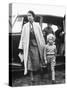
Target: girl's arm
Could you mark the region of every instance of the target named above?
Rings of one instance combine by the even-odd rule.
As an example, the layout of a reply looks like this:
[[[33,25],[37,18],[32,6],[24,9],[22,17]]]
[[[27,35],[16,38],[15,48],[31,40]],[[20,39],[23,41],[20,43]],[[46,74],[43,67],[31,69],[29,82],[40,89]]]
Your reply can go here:
[[[57,56],[57,52],[56,45],[55,46],[55,56]]]

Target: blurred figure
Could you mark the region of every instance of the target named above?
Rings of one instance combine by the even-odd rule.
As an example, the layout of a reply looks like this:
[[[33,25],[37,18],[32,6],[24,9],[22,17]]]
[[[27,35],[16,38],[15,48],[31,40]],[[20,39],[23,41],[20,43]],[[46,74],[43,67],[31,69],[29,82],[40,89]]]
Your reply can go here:
[[[59,26],[58,25],[58,29],[55,33],[56,39],[57,53],[57,54],[62,55],[64,55],[65,51],[65,44],[64,46],[65,41],[64,40],[65,34],[61,27]]]
[[[54,34],[54,32],[51,26],[53,25],[50,23],[48,23],[46,28],[43,29],[44,39],[45,37],[45,41],[47,44],[47,35],[51,33]]]
[[[58,26],[58,30],[55,32],[56,40],[57,52],[57,54],[60,54],[60,52],[61,40],[60,34],[62,31],[60,26]]]

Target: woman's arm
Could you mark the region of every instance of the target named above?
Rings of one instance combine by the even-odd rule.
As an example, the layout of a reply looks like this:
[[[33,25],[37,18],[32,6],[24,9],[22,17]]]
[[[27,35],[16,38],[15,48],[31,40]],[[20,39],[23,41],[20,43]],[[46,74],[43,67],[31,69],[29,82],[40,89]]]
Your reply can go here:
[[[20,41],[18,49],[20,49],[21,52],[24,48],[24,43],[25,31],[25,26],[24,24],[21,34]]]
[[[44,47],[44,57],[45,63],[47,63],[46,54],[46,44]]]
[[[42,44],[45,45],[45,40],[41,29],[40,25],[38,25],[40,37],[41,37]]]
[[[21,61],[22,62],[23,62],[23,58],[24,50],[24,41],[25,31],[25,27],[24,25],[21,33],[20,41],[18,49],[19,51],[18,55]]]

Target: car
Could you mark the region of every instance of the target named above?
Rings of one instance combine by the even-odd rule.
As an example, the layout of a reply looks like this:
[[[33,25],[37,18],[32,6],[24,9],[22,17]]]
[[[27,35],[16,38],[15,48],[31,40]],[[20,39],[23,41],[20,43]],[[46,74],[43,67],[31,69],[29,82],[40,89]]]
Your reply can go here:
[[[19,50],[18,48],[21,34],[22,29],[24,24],[28,22],[27,17],[27,15],[17,15],[19,16],[15,16],[17,17],[15,18],[11,16],[9,16],[9,71],[14,71],[12,72],[17,71],[25,70],[24,69],[24,64],[22,63],[21,65],[21,61],[18,55],[20,51]],[[65,23],[65,15],[64,17],[58,16],[48,15],[36,14],[35,21],[40,24],[42,31],[43,29],[47,24],[47,23],[51,23],[53,25],[57,27],[56,31],[58,28],[58,26],[60,26],[62,31],[61,32],[61,33],[64,32],[64,34],[61,35],[61,37],[63,40],[64,41],[65,37],[64,39],[65,35],[65,28],[64,29]],[[64,47],[61,55],[61,53],[58,54],[57,55],[57,60],[56,58],[57,62],[56,66],[61,65],[65,65],[65,52],[64,54],[65,50]],[[65,43],[64,42],[62,43],[61,41],[61,45],[65,46]],[[15,22],[10,22],[13,20]],[[59,51],[61,52],[61,50]],[[12,19],[13,18],[15,19]],[[60,33],[59,34],[60,36]],[[44,66],[43,67],[44,69]]]

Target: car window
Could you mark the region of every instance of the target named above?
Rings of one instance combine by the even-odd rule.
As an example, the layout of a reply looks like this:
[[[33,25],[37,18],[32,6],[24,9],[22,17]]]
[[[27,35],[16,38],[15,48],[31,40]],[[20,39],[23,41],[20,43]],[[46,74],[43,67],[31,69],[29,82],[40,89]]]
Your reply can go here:
[[[12,18],[12,23],[10,18],[9,20],[9,26],[10,28],[9,33],[20,33],[22,28],[23,22],[24,17],[15,17],[17,18]]]

